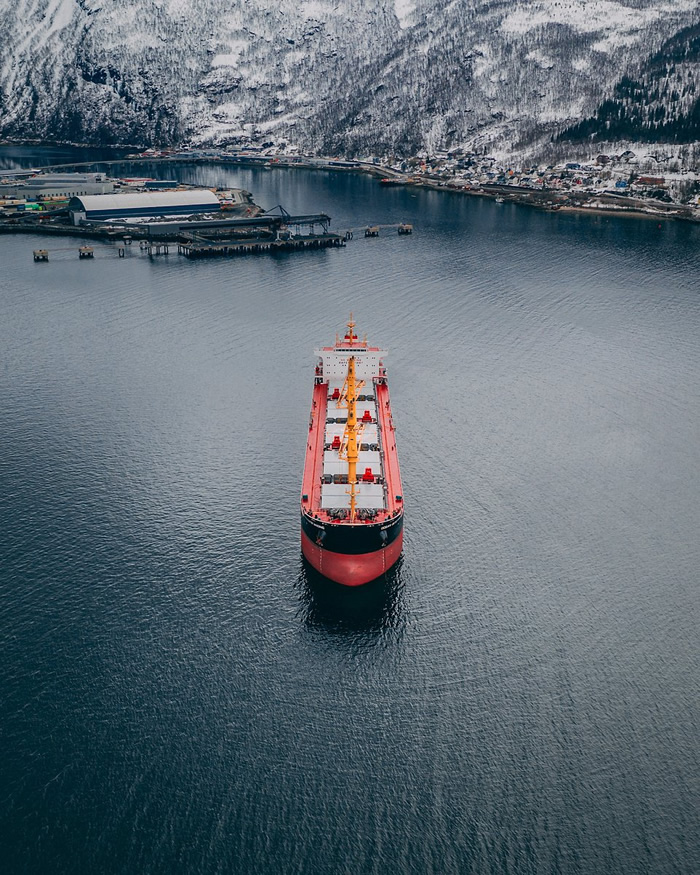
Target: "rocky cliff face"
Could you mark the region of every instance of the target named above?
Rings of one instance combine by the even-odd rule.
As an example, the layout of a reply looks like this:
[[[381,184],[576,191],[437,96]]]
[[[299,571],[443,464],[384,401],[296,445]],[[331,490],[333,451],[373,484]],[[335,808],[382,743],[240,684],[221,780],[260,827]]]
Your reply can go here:
[[[233,142],[247,137],[292,142],[306,148],[339,154],[406,153],[459,146],[506,150],[536,146],[596,113],[603,101],[613,98],[623,75],[633,82],[647,74],[657,55],[686,28],[700,24],[700,11],[695,0],[466,0],[346,0],[342,4],[325,0],[118,0],[21,0],[0,12],[0,134],[12,137],[148,145]]]

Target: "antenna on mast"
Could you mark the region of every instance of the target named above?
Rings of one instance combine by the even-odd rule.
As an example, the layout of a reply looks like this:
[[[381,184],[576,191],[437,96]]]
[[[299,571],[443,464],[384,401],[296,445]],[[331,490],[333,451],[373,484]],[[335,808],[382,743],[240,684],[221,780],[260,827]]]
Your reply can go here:
[[[352,311],[350,314],[350,318],[347,324],[348,330],[346,337],[351,345],[353,343],[357,340],[357,335],[353,333],[356,324],[353,318]]]

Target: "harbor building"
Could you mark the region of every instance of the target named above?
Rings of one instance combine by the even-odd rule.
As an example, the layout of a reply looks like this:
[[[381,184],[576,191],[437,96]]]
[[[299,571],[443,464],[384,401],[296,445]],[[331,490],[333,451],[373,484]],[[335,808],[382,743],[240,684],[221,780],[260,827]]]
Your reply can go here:
[[[0,198],[5,199],[21,198],[27,201],[33,201],[39,199],[67,199],[75,196],[107,194],[113,192],[115,188],[115,182],[101,173],[57,173],[53,174],[40,174],[30,178],[3,183],[0,183]]]
[[[85,221],[100,221],[125,220],[149,217],[180,216],[210,213],[218,214],[221,209],[221,204],[215,193],[208,189],[190,189],[174,191],[140,192],[81,196],[71,198],[68,207],[73,225],[78,225]]]

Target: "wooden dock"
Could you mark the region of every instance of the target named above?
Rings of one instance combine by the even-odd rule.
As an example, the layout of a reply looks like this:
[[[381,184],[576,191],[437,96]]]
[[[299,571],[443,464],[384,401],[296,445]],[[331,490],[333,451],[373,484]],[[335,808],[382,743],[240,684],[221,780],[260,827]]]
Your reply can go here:
[[[310,235],[281,240],[254,239],[243,241],[222,241],[212,242],[201,240],[192,240],[178,243],[178,253],[190,259],[233,256],[332,248],[345,246],[345,241],[340,235],[332,234],[322,234],[320,235]]]

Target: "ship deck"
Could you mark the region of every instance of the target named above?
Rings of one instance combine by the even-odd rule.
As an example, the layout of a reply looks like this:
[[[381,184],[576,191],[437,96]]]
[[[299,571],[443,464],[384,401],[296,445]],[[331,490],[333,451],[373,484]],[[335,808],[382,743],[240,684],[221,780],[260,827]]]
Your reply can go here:
[[[320,508],[324,510],[345,509],[350,508],[350,492],[347,484],[348,462],[342,457],[342,443],[347,415],[346,407],[340,398],[334,399],[334,394],[341,394],[343,387],[343,380],[330,380],[327,384],[327,402],[323,462],[321,475],[323,482],[321,493]],[[357,488],[356,506],[358,510],[375,510],[384,509],[386,505],[383,481],[383,469],[379,443],[377,420],[377,407],[374,392],[366,394],[360,392],[356,405],[356,413],[359,424],[358,444],[360,448],[358,456],[357,469],[360,482]],[[335,449],[334,442],[341,444]]]
[[[346,515],[350,507],[350,489],[348,483],[348,462],[343,456],[343,443],[348,411],[341,398],[344,380],[334,377],[325,382],[315,382],[302,491],[302,508],[319,519],[351,524]],[[388,388],[384,377],[379,375],[359,388],[355,414],[359,423],[356,502],[357,517],[354,522],[378,522],[393,517],[402,507],[401,484]]]

